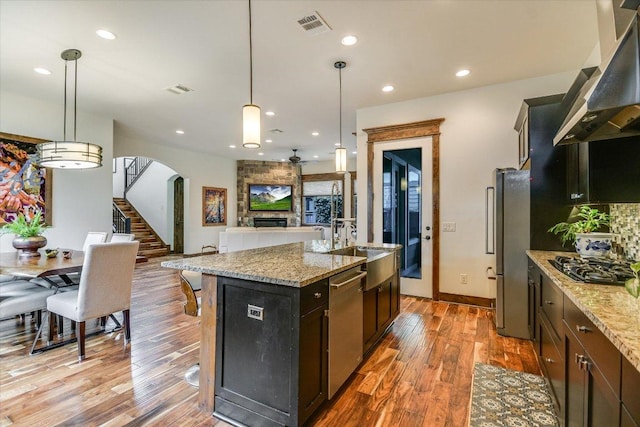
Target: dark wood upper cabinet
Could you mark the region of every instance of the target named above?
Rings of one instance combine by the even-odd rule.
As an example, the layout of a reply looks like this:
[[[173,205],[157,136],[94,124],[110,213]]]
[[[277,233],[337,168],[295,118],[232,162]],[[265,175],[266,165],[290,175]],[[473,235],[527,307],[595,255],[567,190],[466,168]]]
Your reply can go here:
[[[567,202],[573,205],[591,203],[603,204],[608,203],[635,203],[640,202],[640,143],[640,137],[630,137],[613,140],[596,141],[567,145]]]

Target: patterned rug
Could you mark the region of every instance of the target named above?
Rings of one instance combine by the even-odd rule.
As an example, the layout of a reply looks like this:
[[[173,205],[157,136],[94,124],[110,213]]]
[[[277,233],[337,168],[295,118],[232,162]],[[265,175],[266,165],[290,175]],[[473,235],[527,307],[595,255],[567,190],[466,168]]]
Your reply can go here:
[[[469,426],[474,427],[486,427],[505,426],[510,427],[559,426],[548,387],[543,377],[527,373],[520,372],[485,364],[475,363],[471,403],[470,419]]]

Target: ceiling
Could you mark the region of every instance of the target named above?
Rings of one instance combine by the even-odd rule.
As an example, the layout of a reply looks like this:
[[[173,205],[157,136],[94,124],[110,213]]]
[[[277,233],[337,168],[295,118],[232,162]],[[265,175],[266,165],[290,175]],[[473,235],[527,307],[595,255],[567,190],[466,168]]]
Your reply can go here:
[[[141,138],[157,144],[180,147],[236,159],[278,160],[289,157],[294,147],[303,160],[329,159],[339,139],[339,79],[333,62],[343,60],[348,63],[342,74],[342,139],[350,154],[355,148],[356,109],[577,69],[581,68],[597,44],[596,0],[512,0],[403,1],[253,0],[253,101],[262,108],[262,140],[272,139],[259,150],[242,149],[242,105],[249,103],[249,49],[248,2],[240,0],[180,1],[28,1],[0,0],[0,83],[3,89],[60,104],[62,114],[64,63],[59,54],[67,48],[79,48],[84,54],[78,62],[78,109],[115,119],[115,138]],[[308,35],[296,21],[316,10],[332,29],[319,35]],[[112,42],[100,38],[94,32],[102,27],[118,35]],[[179,84],[195,91],[177,96],[165,88]],[[343,46],[339,40],[349,33],[360,39],[355,46]],[[45,67],[53,72],[48,77],[33,72],[34,67]],[[471,74],[464,78],[455,77],[456,70],[470,68]],[[383,93],[380,88],[389,83],[397,88],[393,92]],[[277,114],[271,118],[264,115],[269,109]],[[82,136],[82,123],[78,123],[78,137]],[[185,130],[183,135],[175,134],[176,129]]]

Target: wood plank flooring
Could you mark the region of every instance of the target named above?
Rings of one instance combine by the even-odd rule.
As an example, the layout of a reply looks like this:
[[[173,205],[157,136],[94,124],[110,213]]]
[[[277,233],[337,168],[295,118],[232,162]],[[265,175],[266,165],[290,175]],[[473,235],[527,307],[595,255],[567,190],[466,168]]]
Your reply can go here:
[[[197,406],[197,390],[184,381],[183,374],[199,357],[199,319],[184,315],[182,307],[183,300],[176,272],[159,266],[159,262],[167,258],[157,258],[136,266],[132,297],[132,344],[124,350],[122,333],[116,332],[88,338],[86,344],[87,360],[77,362],[76,343],[29,357],[28,352],[36,330],[28,318],[25,325],[14,319],[0,321],[0,427],[9,425],[50,426],[228,426],[228,424],[200,412]],[[404,296],[401,300],[401,314],[385,337],[331,402],[327,403],[308,424],[318,426],[466,426],[474,362],[488,363],[517,370],[540,374],[531,342],[497,336],[492,319],[494,311],[481,308],[437,302]]]

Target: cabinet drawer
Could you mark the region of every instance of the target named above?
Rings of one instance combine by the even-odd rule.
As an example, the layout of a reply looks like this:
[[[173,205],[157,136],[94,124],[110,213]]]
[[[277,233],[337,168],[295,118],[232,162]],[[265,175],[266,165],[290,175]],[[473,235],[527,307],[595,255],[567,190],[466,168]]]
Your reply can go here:
[[[563,345],[562,341],[558,340],[553,333],[550,332],[546,320],[540,320],[540,341],[541,339],[540,358],[545,375],[549,381],[555,398],[555,403],[558,414],[562,414],[562,407],[565,397],[565,378],[564,361],[558,348]]]
[[[620,396],[621,358],[621,354],[609,340],[587,317],[569,298],[564,297],[564,318],[566,323],[566,327],[578,338],[591,359],[596,364],[611,387],[618,397]]]
[[[640,393],[638,390],[640,383],[640,373],[624,356],[622,359],[622,386],[621,398],[632,419],[634,420],[635,424],[640,425]]]
[[[300,309],[301,314],[305,314],[316,308],[328,303],[328,279],[325,279],[309,285],[301,289],[301,294]]]
[[[551,280],[544,276],[541,282],[541,307],[548,319],[553,332],[555,333],[557,338],[560,338],[563,329],[562,325],[563,307],[563,294],[557,286],[551,282]]]

